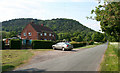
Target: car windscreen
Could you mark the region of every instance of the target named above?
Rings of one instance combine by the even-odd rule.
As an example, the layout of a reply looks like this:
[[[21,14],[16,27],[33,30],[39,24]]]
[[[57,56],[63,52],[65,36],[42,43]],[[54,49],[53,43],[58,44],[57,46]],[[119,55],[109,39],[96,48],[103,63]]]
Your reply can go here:
[[[69,43],[64,43],[67,45],[72,45]]]

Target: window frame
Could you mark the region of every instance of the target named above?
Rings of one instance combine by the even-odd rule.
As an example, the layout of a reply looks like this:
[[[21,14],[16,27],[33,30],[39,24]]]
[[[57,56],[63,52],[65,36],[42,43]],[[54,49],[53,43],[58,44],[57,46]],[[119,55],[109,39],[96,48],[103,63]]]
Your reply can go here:
[[[29,34],[27,35],[32,36],[32,33],[30,32],[27,33]]]
[[[44,36],[47,36],[47,34],[48,33],[44,32]]]
[[[23,33],[24,36],[26,36],[26,33]]]
[[[43,36],[42,32],[41,34],[40,32],[40,36]]]
[[[54,33],[52,36],[54,37]]]
[[[51,32],[50,34],[49,32],[49,36],[52,36]]]

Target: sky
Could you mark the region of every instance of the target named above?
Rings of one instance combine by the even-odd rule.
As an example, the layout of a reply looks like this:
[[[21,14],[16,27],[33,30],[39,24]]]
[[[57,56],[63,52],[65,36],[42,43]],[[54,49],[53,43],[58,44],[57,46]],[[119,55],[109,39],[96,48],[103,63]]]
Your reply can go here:
[[[1,0],[0,3],[0,22],[13,19],[20,18],[31,18],[45,20],[50,19],[48,20],[55,18],[64,18],[73,19],[78,21],[84,25],[96,31],[102,30],[100,28],[99,22],[98,22],[94,20],[88,19],[85,17],[90,16],[91,16],[91,10],[95,8],[97,5],[98,7],[98,1],[96,0]]]

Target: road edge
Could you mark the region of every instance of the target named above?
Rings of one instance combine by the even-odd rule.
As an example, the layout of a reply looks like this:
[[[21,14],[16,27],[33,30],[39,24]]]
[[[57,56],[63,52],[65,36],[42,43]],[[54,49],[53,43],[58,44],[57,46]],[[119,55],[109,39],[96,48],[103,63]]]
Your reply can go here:
[[[107,51],[109,43],[105,43],[107,44],[107,47],[105,51],[104,52],[104,53],[101,58],[100,63],[97,69],[96,70],[96,71],[100,71],[101,64],[104,60],[106,50]]]

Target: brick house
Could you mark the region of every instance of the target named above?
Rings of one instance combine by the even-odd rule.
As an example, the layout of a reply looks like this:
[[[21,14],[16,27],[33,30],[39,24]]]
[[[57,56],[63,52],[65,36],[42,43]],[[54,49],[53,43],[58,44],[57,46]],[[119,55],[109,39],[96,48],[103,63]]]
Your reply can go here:
[[[38,25],[37,25],[32,22],[32,23],[29,24],[25,27],[21,33],[21,39],[22,39],[24,44],[30,43],[28,44],[30,44],[32,40],[50,40],[55,41],[56,39],[56,34],[53,32],[54,31],[49,28],[45,26],[42,25],[44,24]]]

